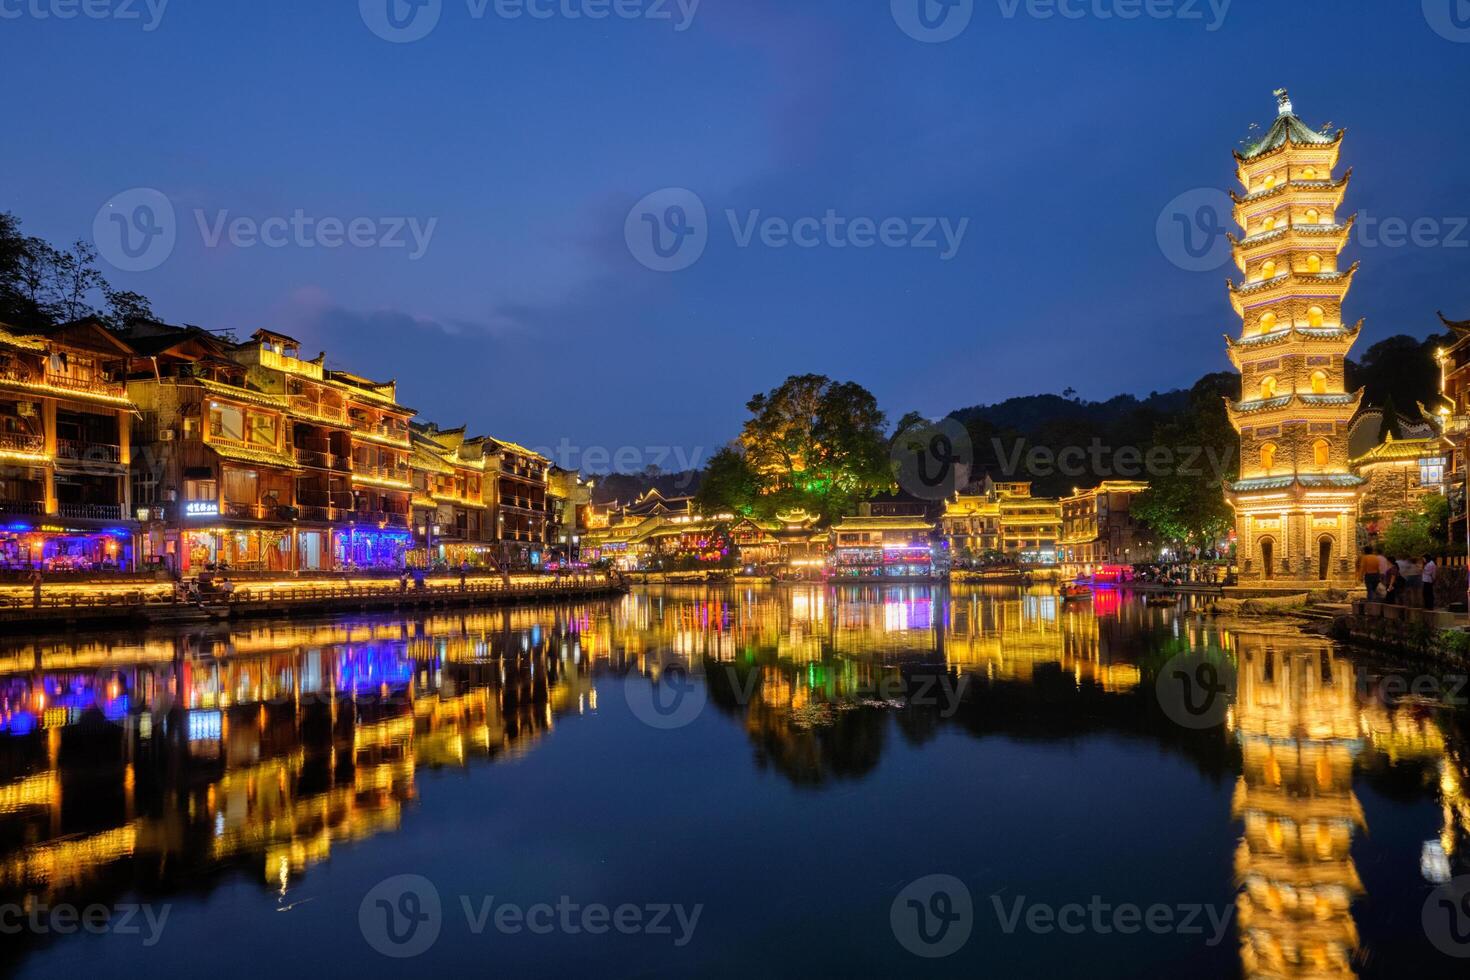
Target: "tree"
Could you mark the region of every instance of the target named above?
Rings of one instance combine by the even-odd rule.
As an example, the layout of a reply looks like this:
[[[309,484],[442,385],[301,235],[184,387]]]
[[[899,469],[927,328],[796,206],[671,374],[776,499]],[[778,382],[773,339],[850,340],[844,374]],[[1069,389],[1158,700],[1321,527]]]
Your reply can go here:
[[[1398,439],[1402,438],[1397,407],[1393,397],[1390,393],[1381,409],[1383,415],[1378,437],[1378,443],[1384,443],[1392,439]]]
[[[1446,546],[1449,504],[1445,497],[1438,495],[1424,497],[1415,509],[1400,511],[1380,537],[1379,543],[1385,553],[1399,557],[1416,557],[1443,552]]]
[[[830,517],[844,513],[857,501],[892,487],[894,480],[885,437],[885,417],[872,394],[855,382],[835,382],[825,376],[809,374],[790,377],[773,391],[754,396],[746,405],[752,417],[745,423],[739,441],[747,464],[760,480],[759,509],[766,511],[798,506]]]
[[[737,446],[723,448],[713,455],[708,462],[695,499],[696,506],[704,513],[732,513],[748,515],[754,512],[761,488],[760,478]]]
[[[1191,389],[1188,407],[1175,417],[1159,424],[1155,431],[1154,448],[1168,449],[1173,465],[1163,472],[1149,472],[1150,489],[1133,501],[1133,514],[1158,534],[1183,546],[1209,550],[1233,526],[1234,514],[1224,496],[1224,483],[1238,473],[1239,441],[1225,410],[1225,400],[1234,390],[1238,380],[1234,374],[1220,373],[1206,376]]]
[[[66,250],[57,249],[42,239],[22,234],[19,221],[12,214],[0,212],[0,321],[24,332],[95,315],[118,327],[132,319],[153,316],[150,302],[138,293],[112,288],[98,267],[96,249],[83,239],[75,242]]]

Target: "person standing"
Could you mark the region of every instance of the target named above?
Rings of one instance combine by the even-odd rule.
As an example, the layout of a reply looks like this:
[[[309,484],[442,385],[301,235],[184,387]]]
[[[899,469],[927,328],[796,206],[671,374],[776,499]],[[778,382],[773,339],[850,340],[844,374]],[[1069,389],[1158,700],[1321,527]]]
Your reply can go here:
[[[34,568],[30,576],[30,582],[32,586],[34,607],[38,609],[41,607],[43,577],[40,568]]]
[[[1412,607],[1417,606],[1422,598],[1422,576],[1423,566],[1420,560],[1410,557],[1401,560],[1400,569],[1406,587],[1403,600],[1405,605]]]
[[[1423,605],[1426,610],[1434,610],[1436,606],[1435,593],[1435,585],[1437,581],[1437,565],[1432,556],[1426,556],[1423,560],[1423,569],[1421,579],[1422,585]]]
[[[1378,600],[1377,589],[1382,577],[1380,558],[1371,547],[1364,547],[1360,565],[1360,572],[1362,576],[1366,592],[1368,602],[1374,602]]]

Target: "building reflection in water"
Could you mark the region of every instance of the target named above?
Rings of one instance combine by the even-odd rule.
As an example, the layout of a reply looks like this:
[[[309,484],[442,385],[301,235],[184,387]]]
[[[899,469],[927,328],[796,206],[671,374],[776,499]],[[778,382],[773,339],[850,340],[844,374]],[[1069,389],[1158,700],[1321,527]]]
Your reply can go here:
[[[307,626],[290,625],[116,643],[109,638],[73,642],[45,640],[5,649],[0,680],[0,892],[40,899],[81,889],[163,887],[243,865],[286,894],[292,880],[340,844],[397,829],[419,769],[461,766],[523,754],[566,712],[583,710],[592,696],[591,684],[576,668],[581,652],[575,628],[586,612],[490,612],[417,622]]]
[[[331,625],[271,624],[214,633],[0,643],[0,893],[36,899],[83,892],[90,901],[135,889],[191,888],[240,868],[289,899],[292,883],[341,844],[398,829],[424,769],[464,767],[523,755],[566,714],[592,711],[627,674],[656,680],[673,667],[703,678],[713,708],[743,727],[759,764],[802,786],[863,777],[877,765],[891,737],[919,745],[949,725],[978,737],[1005,732],[1127,732],[1191,757],[1203,772],[1235,776],[1234,816],[1243,830],[1235,855],[1242,963],[1250,976],[1349,976],[1361,952],[1354,912],[1365,898],[1351,849],[1368,832],[1353,782],[1399,764],[1423,767],[1444,811],[1438,840],[1426,843],[1425,876],[1466,866],[1470,811],[1464,791],[1470,742],[1458,721],[1419,703],[1380,699],[1360,684],[1353,663],[1323,640],[1222,631],[1191,609],[1154,608],[1103,590],[1090,603],[1063,603],[1051,592],[983,588],[759,586],[638,591],[620,601],[565,608],[484,611],[404,623],[376,620]],[[1165,720],[1152,700],[1154,675],[1168,658],[1187,650],[1234,659],[1239,693],[1223,729],[1192,736]]]

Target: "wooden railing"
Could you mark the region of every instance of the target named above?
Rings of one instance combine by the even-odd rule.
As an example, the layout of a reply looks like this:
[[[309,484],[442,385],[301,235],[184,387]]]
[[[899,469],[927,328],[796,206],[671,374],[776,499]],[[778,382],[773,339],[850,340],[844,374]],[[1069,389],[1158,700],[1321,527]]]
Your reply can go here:
[[[0,451],[16,453],[39,454],[43,452],[45,441],[43,436],[18,433],[0,433]]]
[[[124,515],[124,508],[121,503],[113,504],[77,504],[59,503],[58,508],[58,517],[91,520],[122,520]]]
[[[34,609],[47,610],[143,608],[196,605],[238,607],[297,606],[342,603],[449,600],[461,597],[547,597],[620,587],[620,579],[598,573],[560,578],[514,579],[510,581],[478,582],[460,586],[456,578],[428,580],[422,587],[378,580],[307,587],[241,587],[230,593],[211,591],[194,598],[179,592],[137,591],[42,593],[38,604],[33,594],[0,595],[0,611]]]

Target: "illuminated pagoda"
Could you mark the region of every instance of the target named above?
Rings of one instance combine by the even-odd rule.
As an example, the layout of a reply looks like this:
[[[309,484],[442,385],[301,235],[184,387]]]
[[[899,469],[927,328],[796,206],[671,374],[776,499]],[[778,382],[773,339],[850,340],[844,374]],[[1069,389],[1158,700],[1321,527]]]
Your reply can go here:
[[[1344,324],[1341,305],[1358,267],[1339,268],[1338,256],[1347,243],[1353,221],[1337,218],[1352,171],[1334,177],[1344,130],[1330,136],[1311,130],[1295,114],[1286,90],[1278,90],[1279,116],[1264,136],[1234,156],[1245,196],[1234,194],[1234,217],[1245,237],[1230,236],[1243,283],[1229,282],[1232,306],[1244,322],[1240,339],[1227,338],[1230,357],[1242,376],[1242,399],[1226,406],[1241,440],[1240,479],[1228,488],[1236,516],[1242,585],[1324,583],[1342,586],[1352,583],[1361,480],[1349,469],[1349,428],[1363,394],[1345,390],[1345,362],[1363,324]]]

